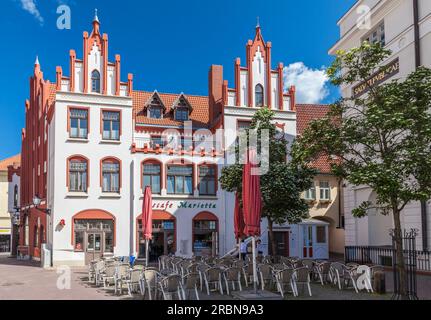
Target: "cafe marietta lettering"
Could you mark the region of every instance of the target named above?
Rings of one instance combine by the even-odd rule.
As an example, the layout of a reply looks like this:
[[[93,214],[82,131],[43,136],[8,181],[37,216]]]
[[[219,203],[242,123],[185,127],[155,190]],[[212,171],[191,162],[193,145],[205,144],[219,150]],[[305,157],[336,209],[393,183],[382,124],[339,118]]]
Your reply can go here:
[[[177,202],[167,201],[163,201],[161,202],[154,202],[152,208],[155,209],[164,209],[162,210],[169,209],[216,209],[217,207],[216,203],[209,202],[205,201],[204,202],[200,201],[183,201]]]

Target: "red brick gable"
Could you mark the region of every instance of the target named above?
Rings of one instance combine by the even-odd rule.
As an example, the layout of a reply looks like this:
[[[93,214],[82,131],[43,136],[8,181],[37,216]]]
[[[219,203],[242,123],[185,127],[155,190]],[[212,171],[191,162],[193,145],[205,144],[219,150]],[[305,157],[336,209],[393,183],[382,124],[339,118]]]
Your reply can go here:
[[[330,105],[316,104],[296,104],[297,126],[297,135],[300,136],[313,120],[321,119],[326,116],[330,109]],[[316,160],[311,163],[312,167],[318,170],[322,173],[331,173],[330,160],[326,155],[323,155]]]

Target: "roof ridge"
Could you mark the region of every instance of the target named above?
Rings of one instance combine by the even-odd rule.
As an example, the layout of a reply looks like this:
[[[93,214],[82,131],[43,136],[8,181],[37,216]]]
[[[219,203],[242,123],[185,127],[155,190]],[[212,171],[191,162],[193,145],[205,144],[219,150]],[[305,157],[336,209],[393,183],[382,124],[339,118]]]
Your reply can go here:
[[[189,94],[183,92],[179,93],[170,93],[160,92],[156,90],[160,95],[169,95],[178,97],[182,95],[186,96],[187,97],[196,97],[207,98],[209,97],[205,95]],[[133,92],[140,93],[146,93],[150,94],[154,93],[154,91],[138,90],[133,90]]]

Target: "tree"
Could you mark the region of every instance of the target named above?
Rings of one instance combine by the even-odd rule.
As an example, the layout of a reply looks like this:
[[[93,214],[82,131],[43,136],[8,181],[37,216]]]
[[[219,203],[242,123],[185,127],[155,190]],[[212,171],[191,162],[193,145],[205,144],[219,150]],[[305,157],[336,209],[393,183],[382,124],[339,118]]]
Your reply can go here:
[[[402,230],[400,216],[403,209],[411,202],[428,200],[431,196],[431,117],[429,108],[431,104],[431,70],[423,67],[412,73],[403,81],[395,80],[374,86],[368,80],[377,72],[385,72],[387,67],[381,65],[392,53],[382,48],[379,44],[374,45],[364,42],[360,47],[347,51],[339,51],[333,65],[327,70],[332,84],[348,86],[365,82],[367,93],[361,97],[354,97],[341,99],[331,107],[331,110],[325,118],[314,121],[294,145],[292,153],[295,161],[311,161],[323,153],[337,157],[342,161],[332,164],[332,171],[355,186],[367,185],[375,191],[377,196],[376,203],[364,202],[351,212],[357,218],[365,217],[370,209],[378,209],[381,214],[393,216],[396,255],[400,277],[400,294],[403,299],[407,299],[407,287],[405,265],[403,255]]]
[[[261,190],[263,201],[262,217],[267,218],[272,252],[276,253],[276,244],[273,232],[273,224],[297,223],[308,216],[308,205],[300,196],[303,191],[311,187],[315,173],[315,170],[308,167],[303,163],[297,162],[295,164],[287,163],[288,147],[288,143],[283,135],[278,134],[275,126],[272,122],[275,113],[268,108],[263,108],[255,113],[251,125],[250,130],[245,131],[245,138],[248,142],[251,135],[257,134],[257,147],[259,155],[266,149],[261,139],[263,130],[268,130],[269,144],[269,150],[265,151],[269,153],[268,159],[261,158],[261,167],[268,167],[267,173],[261,175]],[[238,162],[236,164],[223,168],[220,180],[222,188],[229,192],[237,192],[240,200],[242,203],[242,175],[243,165]],[[239,152],[239,146],[237,143],[235,150],[237,157],[237,161],[242,156]]]

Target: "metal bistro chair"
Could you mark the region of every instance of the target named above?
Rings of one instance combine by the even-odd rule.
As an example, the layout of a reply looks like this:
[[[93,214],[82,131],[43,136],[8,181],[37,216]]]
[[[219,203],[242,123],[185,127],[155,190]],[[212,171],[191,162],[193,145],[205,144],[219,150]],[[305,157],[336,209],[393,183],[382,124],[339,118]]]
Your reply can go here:
[[[182,281],[181,276],[178,274],[175,274],[168,276],[160,280],[159,284],[164,300],[172,300],[176,293],[178,300],[182,300],[182,291],[183,293]]]
[[[95,274],[94,283],[97,287],[98,286],[102,283],[103,283],[103,274],[105,267],[105,262],[102,260],[101,260],[97,262],[95,266]]]
[[[190,292],[194,290],[195,294],[196,300],[200,300],[199,294],[198,291],[198,285],[200,281],[200,277],[199,273],[195,272],[191,272],[193,273],[186,274],[183,278],[183,287],[182,285],[183,300],[189,300],[190,296]]]
[[[270,289],[271,288],[273,287],[274,279],[274,278],[271,265],[267,264],[259,264],[258,267],[258,271],[260,278],[261,286],[262,290],[265,290],[265,285],[268,284]]]
[[[200,290],[203,291],[204,279],[204,274],[206,270],[210,268],[211,267],[204,263],[199,263],[197,267],[197,272],[199,273],[200,279]]]
[[[207,269],[203,274],[207,292],[208,296],[210,295],[210,285],[214,283],[215,289],[219,290],[220,294],[223,295],[222,276],[222,272],[221,268],[214,267]]]
[[[149,300],[153,300],[153,296],[156,300],[158,296],[158,281],[161,276],[156,270],[145,270],[141,275],[140,282],[140,286],[141,294],[145,299],[145,294],[148,289],[148,292]],[[153,290],[153,295],[152,293]]]
[[[229,284],[231,284],[232,288],[235,292],[236,289],[235,284],[236,282],[238,285],[239,290],[242,291],[241,278],[241,269],[237,267],[233,267],[226,269],[223,273],[223,277],[225,281],[227,294],[229,295],[230,293],[230,288]]]
[[[130,270],[128,275],[124,281],[125,285],[126,284],[128,292],[128,295],[131,296],[135,293],[140,289],[139,286],[142,270],[138,269],[132,269],[134,270]]]
[[[110,285],[114,285],[115,283],[115,277],[116,269],[115,265],[111,265],[106,267],[104,272],[102,276],[102,280],[104,289],[107,289]]]
[[[322,286],[326,283],[331,282],[330,271],[331,264],[327,261],[315,265],[315,270],[320,281],[322,285]]]
[[[300,296],[299,295],[298,288],[298,284],[302,285],[303,289],[306,286],[308,288],[308,292],[311,298],[312,295],[310,283],[311,282],[309,269],[306,267],[301,267],[303,268],[295,269],[292,276],[292,283],[294,287],[294,292],[296,297]]]
[[[249,285],[250,284],[248,283],[253,284],[254,280],[253,263],[251,262],[243,269],[244,271],[244,273],[246,285],[248,287]],[[259,285],[259,278],[257,275],[257,285]],[[257,269],[257,265],[256,263],[256,267]]]
[[[339,262],[333,262],[335,263],[331,263],[330,270],[330,276],[332,279],[332,284],[338,286],[339,290],[342,290],[344,287],[345,280],[348,275],[346,275],[346,269],[345,265]]]
[[[275,273],[275,277],[277,286],[277,289],[283,298],[284,298],[286,292],[291,293],[295,293],[294,285],[293,282],[292,278],[293,274],[293,269],[287,268],[286,269],[278,271]],[[286,291],[286,286],[290,286],[290,291]]]
[[[122,263],[116,267],[116,270],[114,278],[115,293],[116,295],[119,290],[119,293],[121,296],[123,287],[124,282],[127,278],[130,268],[129,264],[126,264]]]

